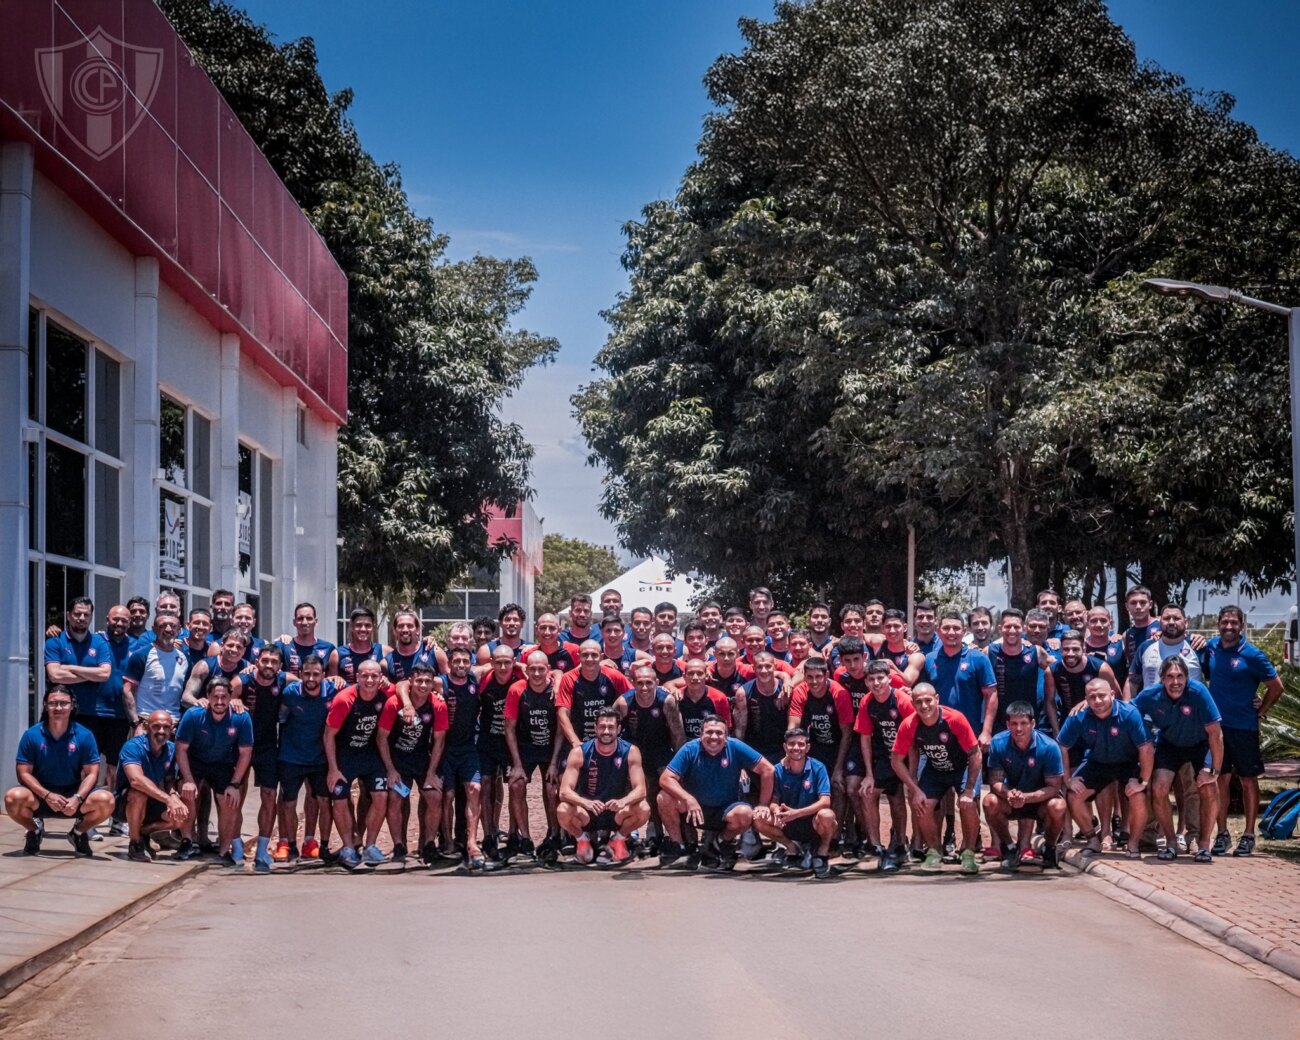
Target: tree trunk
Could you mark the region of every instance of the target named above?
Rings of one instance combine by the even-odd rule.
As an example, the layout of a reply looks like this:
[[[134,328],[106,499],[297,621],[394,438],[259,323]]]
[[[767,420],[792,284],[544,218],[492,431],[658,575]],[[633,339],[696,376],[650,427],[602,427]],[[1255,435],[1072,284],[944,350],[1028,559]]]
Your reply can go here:
[[[1143,561],[1141,565],[1142,584],[1151,591],[1153,606],[1153,614],[1158,615],[1160,611],[1169,602],[1169,583],[1161,564],[1150,561]]]
[[[1122,632],[1129,627],[1130,621],[1126,608],[1126,602],[1128,591],[1128,583],[1127,564],[1114,564],[1116,579],[1115,595],[1116,603],[1116,622],[1118,626],[1118,631]]]

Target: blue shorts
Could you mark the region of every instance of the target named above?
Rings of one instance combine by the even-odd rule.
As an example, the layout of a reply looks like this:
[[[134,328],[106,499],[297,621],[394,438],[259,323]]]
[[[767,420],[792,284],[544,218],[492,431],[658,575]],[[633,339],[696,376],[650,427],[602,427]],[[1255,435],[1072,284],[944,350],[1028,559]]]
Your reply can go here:
[[[481,782],[481,773],[479,750],[474,744],[465,746],[448,747],[444,751],[439,771],[445,785],[452,785],[452,789],[464,785]]]
[[[301,765],[282,762],[278,762],[279,792],[279,801],[286,803],[295,803],[304,783],[308,785],[311,797],[319,798],[329,798],[329,791],[326,782],[327,767],[323,764],[315,765]]]
[[[338,767],[344,778],[343,791],[330,791],[330,797],[339,800],[350,798],[352,781],[360,781],[364,789],[373,793],[386,792],[388,788],[387,776],[377,755],[373,756],[364,755],[355,758],[340,754],[337,761]]]

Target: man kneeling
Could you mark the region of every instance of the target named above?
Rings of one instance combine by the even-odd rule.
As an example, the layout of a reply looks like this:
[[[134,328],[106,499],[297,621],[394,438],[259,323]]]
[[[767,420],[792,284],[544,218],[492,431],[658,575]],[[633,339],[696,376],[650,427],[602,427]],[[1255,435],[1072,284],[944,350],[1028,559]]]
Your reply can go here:
[[[683,855],[683,819],[698,831],[714,832],[719,840],[717,865],[729,869],[736,860],[736,839],[755,822],[769,820],[774,772],[773,766],[756,751],[738,739],[728,737],[726,723],[716,716],[706,716],[701,723],[701,737],[685,742],[662,773],[658,807],[667,837],[661,847],[660,866],[670,865]],[[759,780],[760,790],[756,808],[742,800],[741,775],[744,770]]]
[[[620,865],[630,858],[627,840],[633,831],[647,823],[650,811],[646,796],[646,782],[639,749],[619,737],[620,715],[612,706],[599,709],[595,717],[595,736],[569,752],[560,786],[557,814],[559,825],[576,839],[576,859],[586,865],[594,860],[603,866]],[[596,858],[592,838],[600,831],[611,832],[606,846]]]
[[[806,730],[794,726],[784,734],[784,756],[774,768],[773,792],[769,819],[755,818],[754,825],[760,834],[779,843],[770,861],[777,866],[786,866],[790,855],[800,856],[800,866],[811,869],[818,879],[829,875],[828,855],[831,843],[838,833],[838,820],[831,808],[831,782],[825,764],[809,756],[810,740]]]
[[[129,831],[128,859],[151,863],[154,859],[149,834],[183,826],[190,817],[189,809],[175,789],[179,776],[174,745],[170,739],[174,723],[169,711],[160,709],[151,713],[144,721],[146,731],[126,741],[120,753],[117,792],[121,811],[127,820]]]
[[[94,789],[101,759],[94,736],[88,729],[73,721],[74,699],[67,686],[55,685],[45,693],[43,720],[25,732],[19,743],[16,759],[16,771],[20,784],[5,794],[5,812],[27,831],[23,854],[32,855],[39,852],[44,830],[43,819],[62,816],[73,821],[67,836],[77,855],[93,856],[87,833],[88,829],[108,818],[113,808],[113,797],[105,790]]]
[[[1059,748],[1053,739],[1035,727],[1035,708],[1025,701],[1016,701],[1007,708],[1007,730],[995,735],[990,744],[988,761],[990,790],[983,799],[986,818],[1002,849],[1004,865],[1014,869],[1034,871],[1047,867],[1058,868],[1057,846],[1067,815],[1067,805],[1061,793],[1064,780],[1064,770]],[[1041,857],[1030,844],[1037,823],[1044,826],[1044,843]],[[1017,821],[1018,833],[1013,844],[1010,832],[1010,821]]]

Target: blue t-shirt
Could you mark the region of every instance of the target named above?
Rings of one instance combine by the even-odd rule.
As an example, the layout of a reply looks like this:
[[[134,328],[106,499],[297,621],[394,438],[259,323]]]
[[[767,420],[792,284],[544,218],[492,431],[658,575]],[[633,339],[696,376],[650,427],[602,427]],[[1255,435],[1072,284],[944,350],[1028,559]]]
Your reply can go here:
[[[977,734],[983,729],[985,709],[983,690],[987,687],[996,686],[996,677],[988,657],[983,652],[964,644],[958,653],[950,655],[942,646],[926,655],[925,677],[936,689],[940,704],[960,711]]]
[[[1157,733],[1157,743],[1177,747],[1192,747],[1206,742],[1206,725],[1221,722],[1220,713],[1209,691],[1202,683],[1193,680],[1188,682],[1182,696],[1177,700],[1170,699],[1161,684],[1142,691],[1132,702],[1145,720]]]
[[[193,759],[206,764],[233,764],[237,761],[239,749],[252,746],[253,740],[252,715],[247,712],[236,715],[228,711],[221,720],[213,718],[210,708],[195,706],[186,711],[176,732],[175,742],[186,744]]]
[[[104,637],[109,650],[112,669],[110,678],[100,685],[97,701],[96,714],[103,717],[126,718],[122,702],[122,692],[126,666],[130,657],[138,647],[129,637],[124,636],[121,640],[115,641],[110,638]]]
[[[1133,704],[1114,699],[1110,716],[1099,719],[1091,709],[1069,716],[1061,727],[1058,740],[1061,747],[1070,748],[1080,745],[1084,748],[1084,760],[1104,764],[1124,764],[1136,761],[1138,748],[1151,742],[1140,712]]]
[[[1016,746],[1009,730],[993,736],[989,747],[987,765],[989,769],[1002,771],[1006,787],[1023,792],[1039,791],[1044,787],[1046,777],[1063,775],[1063,763],[1059,747],[1055,741],[1036,728],[1032,732],[1030,745],[1023,750]]]
[[[936,630],[929,639],[923,640],[918,636],[913,636],[912,641],[917,644],[921,653],[927,656],[941,649],[942,645],[939,635]]]
[[[139,649],[129,657],[123,676],[137,684],[135,695],[137,714],[143,719],[155,710],[164,710],[179,720],[182,695],[188,673],[188,660],[178,647],[166,652],[159,650],[153,642],[146,647]]]
[[[125,767],[132,764],[140,766],[145,777],[163,789],[176,776],[175,749],[173,741],[168,741],[156,756],[151,750],[148,734],[140,734],[126,741],[120,753],[116,788],[119,794],[130,787]]]
[[[61,738],[54,737],[42,721],[25,731],[19,742],[16,760],[18,764],[30,765],[38,782],[57,791],[79,786],[85,765],[97,765],[101,759],[93,733],[74,721]]]
[[[280,698],[280,722],[278,760],[287,764],[301,766],[324,766],[326,762],[323,746],[323,734],[332,699],[340,688],[333,679],[327,678],[322,681],[319,696],[310,696],[304,693],[301,682],[293,682],[286,686]]]
[[[1242,638],[1231,648],[1222,647],[1221,636],[1209,640],[1200,654],[1203,671],[1203,677],[1222,716],[1222,726],[1235,729],[1258,730],[1259,717],[1253,703],[1260,685],[1277,677],[1276,670],[1265,652]]]
[[[718,755],[710,755],[703,750],[700,738],[687,741],[676,753],[666,767],[680,778],[682,785],[704,807],[725,807],[739,800],[741,770],[751,770],[762,760],[762,756],[750,746],[735,738],[728,738]]]
[[[776,763],[772,801],[792,809],[801,809],[813,804],[821,797],[830,795],[831,787],[829,775],[824,764],[815,758],[808,757],[801,772],[792,772],[781,762]]]
[[[66,629],[58,635],[47,639],[44,650],[44,663],[51,663],[90,668],[111,663],[111,655],[107,640],[100,634],[91,632],[81,641],[74,640]],[[97,705],[101,683],[93,680],[67,684],[73,696],[75,714],[81,716],[94,716],[98,714]]]

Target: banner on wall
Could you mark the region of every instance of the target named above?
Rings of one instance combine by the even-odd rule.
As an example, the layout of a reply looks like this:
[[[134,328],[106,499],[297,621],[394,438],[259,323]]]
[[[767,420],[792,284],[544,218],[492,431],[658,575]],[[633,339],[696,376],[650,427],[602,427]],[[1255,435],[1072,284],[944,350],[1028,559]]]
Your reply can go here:
[[[160,578],[165,581],[184,582],[186,578],[185,571],[185,510],[184,503],[170,499],[163,499],[163,529],[160,550]]]

